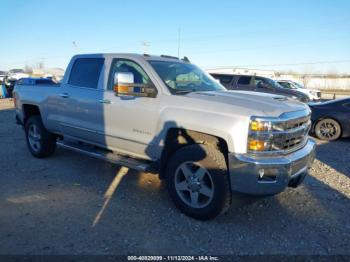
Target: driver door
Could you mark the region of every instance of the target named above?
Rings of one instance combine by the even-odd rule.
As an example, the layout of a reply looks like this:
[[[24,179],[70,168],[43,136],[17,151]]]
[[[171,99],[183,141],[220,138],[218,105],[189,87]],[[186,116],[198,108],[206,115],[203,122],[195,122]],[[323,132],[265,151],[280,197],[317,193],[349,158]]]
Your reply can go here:
[[[114,87],[114,78],[117,73],[127,73],[132,76],[134,83],[144,85],[152,83],[151,79],[142,67],[134,61],[120,58],[113,60],[110,72],[109,83],[104,93],[104,100],[103,107],[105,127],[105,143],[107,147],[118,152],[123,153],[130,154],[137,157],[149,159],[154,158],[155,154],[154,148],[157,135],[156,130],[159,112],[159,97],[143,97],[127,95],[123,95],[117,96],[113,89]]]
[[[253,83],[254,83],[255,88],[257,92],[260,92],[274,94],[276,93],[276,89],[269,84],[264,78],[260,77],[254,77]]]

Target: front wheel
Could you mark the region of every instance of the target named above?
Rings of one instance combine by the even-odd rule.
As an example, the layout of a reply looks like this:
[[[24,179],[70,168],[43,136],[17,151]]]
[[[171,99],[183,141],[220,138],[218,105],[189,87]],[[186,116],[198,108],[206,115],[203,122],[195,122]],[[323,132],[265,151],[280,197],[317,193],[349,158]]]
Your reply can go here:
[[[167,168],[167,185],[169,193],[175,204],[182,212],[197,219],[204,220],[213,218],[227,210],[230,205],[231,199],[231,194],[230,190],[226,163],[224,155],[216,148],[209,146],[196,144],[183,147],[175,152],[169,161]]]
[[[41,158],[47,157],[53,154],[56,148],[56,136],[48,131],[43,125],[42,121],[40,116],[33,116],[26,121],[25,128],[26,139],[28,147],[32,155],[36,157]]]
[[[341,133],[341,127],[339,123],[335,120],[333,119],[327,118],[319,121],[315,126],[315,134],[319,139],[328,141],[332,141],[336,140],[340,137]]]

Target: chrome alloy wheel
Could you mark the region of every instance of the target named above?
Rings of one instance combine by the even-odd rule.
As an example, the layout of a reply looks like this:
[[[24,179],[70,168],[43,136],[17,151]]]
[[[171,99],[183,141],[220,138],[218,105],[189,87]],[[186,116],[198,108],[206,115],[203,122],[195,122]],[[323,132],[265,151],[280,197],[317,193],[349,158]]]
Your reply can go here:
[[[334,140],[338,138],[339,138],[341,132],[341,128],[339,124],[335,120],[331,119],[324,119],[317,123],[316,128],[316,134],[320,139],[327,140]]]
[[[41,136],[41,135],[38,127],[34,124],[31,124],[28,131],[28,140],[30,145],[32,149],[36,152],[40,151],[41,147],[41,142],[40,144]]]
[[[177,169],[175,173],[175,188],[177,193],[183,202],[184,202],[189,206],[195,208],[201,208],[205,207],[210,204],[213,198],[214,194],[214,184],[211,176],[208,170],[196,163],[192,162],[183,162]]]

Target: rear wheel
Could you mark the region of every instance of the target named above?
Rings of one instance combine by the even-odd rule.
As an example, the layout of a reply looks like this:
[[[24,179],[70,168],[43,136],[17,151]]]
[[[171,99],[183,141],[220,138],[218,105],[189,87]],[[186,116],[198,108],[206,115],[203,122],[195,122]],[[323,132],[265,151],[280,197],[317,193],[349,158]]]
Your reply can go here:
[[[42,121],[40,116],[33,116],[26,121],[25,128],[26,139],[28,147],[33,156],[40,158],[48,157],[54,153],[56,148],[56,136],[48,131],[46,129],[43,125]]]
[[[228,178],[226,162],[223,154],[217,148],[209,146],[195,144],[184,147],[175,152],[169,161],[167,168],[167,185],[169,193],[175,204],[182,212],[197,219],[204,220],[213,218],[228,209],[231,201],[231,195]]]
[[[329,141],[337,140],[340,137],[341,133],[341,127],[339,123],[335,120],[334,119],[326,118],[327,119],[323,119],[318,122],[317,123],[315,127],[315,134],[319,139]]]

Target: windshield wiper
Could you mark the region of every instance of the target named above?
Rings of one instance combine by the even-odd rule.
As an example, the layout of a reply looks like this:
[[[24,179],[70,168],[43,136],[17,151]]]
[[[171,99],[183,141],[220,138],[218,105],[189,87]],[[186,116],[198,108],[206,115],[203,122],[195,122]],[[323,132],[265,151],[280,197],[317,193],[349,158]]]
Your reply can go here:
[[[195,90],[175,90],[175,94],[185,94],[197,91]]]

